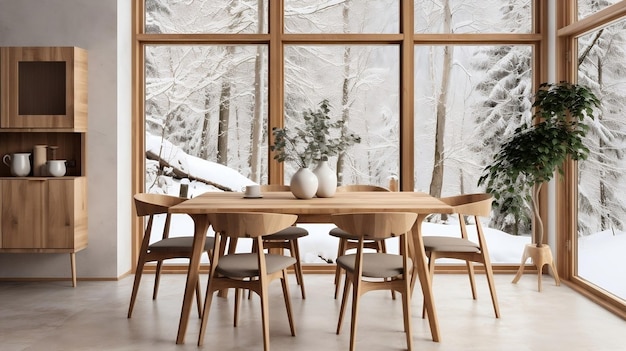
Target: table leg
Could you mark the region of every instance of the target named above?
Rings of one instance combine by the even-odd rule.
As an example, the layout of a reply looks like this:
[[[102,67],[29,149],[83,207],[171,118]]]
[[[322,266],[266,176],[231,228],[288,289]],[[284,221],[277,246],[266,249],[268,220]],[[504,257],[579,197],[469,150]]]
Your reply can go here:
[[[413,272],[411,279],[411,291],[413,291],[417,276],[419,276],[421,286],[424,299],[424,303],[426,310],[432,335],[433,341],[438,342],[440,341],[440,337],[437,318],[432,291],[431,281],[427,266],[423,240],[422,238],[421,227],[423,220],[428,216],[425,214],[419,214],[417,219],[412,229],[412,246],[411,251],[413,251],[414,269],[417,270],[417,275]]]
[[[209,224],[207,215],[190,215],[194,221],[194,238],[192,255],[189,264],[184,296],[179,325],[178,333],[176,341],[177,344],[183,344],[195,291],[196,286],[199,278],[199,271],[201,258],[205,244],[206,234]]]

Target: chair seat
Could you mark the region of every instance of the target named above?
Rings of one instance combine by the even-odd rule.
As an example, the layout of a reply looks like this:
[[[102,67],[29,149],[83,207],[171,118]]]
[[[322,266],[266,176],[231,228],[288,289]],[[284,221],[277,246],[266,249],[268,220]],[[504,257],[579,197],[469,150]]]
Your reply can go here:
[[[451,252],[455,252],[480,253],[480,246],[474,242],[458,237],[436,236],[424,236],[423,239],[425,251]]]
[[[295,226],[292,226],[273,234],[264,236],[263,237],[264,240],[294,240],[298,238],[307,236],[309,234],[307,230],[303,228]]]
[[[195,239],[191,236],[184,236],[180,237],[175,237],[163,239],[149,245],[149,250],[152,251],[166,250],[168,251],[173,250],[184,251],[188,250],[190,252],[192,251],[193,239]],[[208,235],[205,240],[204,251],[209,251],[213,249],[214,243],[214,237]]]
[[[259,276],[258,258],[256,253],[244,253],[242,254],[232,254],[224,256],[220,259],[216,269],[216,271],[222,275],[229,277],[238,278],[255,277]],[[272,254],[265,254],[266,260],[267,273],[270,274],[280,271],[296,263],[296,259],[294,257]]]
[[[353,240],[358,241],[359,237],[345,231],[337,227],[335,228],[334,228],[329,231],[329,235],[335,237],[342,239]],[[364,242],[372,242],[375,240],[369,239],[364,239]]]
[[[395,277],[404,273],[403,270],[402,256],[382,253],[363,253],[363,270],[362,275],[366,277],[375,278],[386,278]],[[352,273],[354,271],[356,254],[351,254],[338,257],[336,263],[347,271]],[[410,267],[412,265],[411,260],[408,259]]]

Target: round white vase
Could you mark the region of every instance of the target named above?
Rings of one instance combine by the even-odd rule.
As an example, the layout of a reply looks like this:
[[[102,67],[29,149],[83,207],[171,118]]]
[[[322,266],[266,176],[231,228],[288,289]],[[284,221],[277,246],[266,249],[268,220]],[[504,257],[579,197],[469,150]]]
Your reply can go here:
[[[290,184],[290,189],[293,194],[296,198],[303,199],[308,199],[312,198],[315,194],[318,188],[318,179],[314,173],[307,168],[301,168],[292,176]]]
[[[50,160],[48,161],[47,162],[47,166],[48,174],[55,177],[60,177],[65,175],[66,173],[66,160]]]
[[[337,176],[335,172],[330,168],[327,161],[319,161],[318,165],[313,172],[316,176],[318,180],[318,186],[316,194],[317,198],[318,197],[326,198],[334,196],[337,188]]]

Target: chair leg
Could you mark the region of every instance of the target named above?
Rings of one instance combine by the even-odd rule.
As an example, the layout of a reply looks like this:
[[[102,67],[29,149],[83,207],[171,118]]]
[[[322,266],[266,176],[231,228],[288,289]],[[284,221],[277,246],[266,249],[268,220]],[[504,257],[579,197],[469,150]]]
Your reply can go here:
[[[407,349],[410,351],[412,350],[412,338],[411,315],[411,310],[410,291],[408,278],[406,275],[402,278],[405,280],[404,289],[402,293],[403,314],[404,326],[407,344]]]
[[[238,319],[240,307],[241,294],[246,291],[241,289],[237,288],[235,290],[234,312],[234,316],[233,327],[237,327],[238,323]],[[251,290],[248,290],[248,298],[250,298],[250,294]]]
[[[157,263],[155,274],[155,280],[153,290],[153,300],[155,300],[157,298],[158,290],[160,282],[160,275],[162,267],[163,261],[164,260],[158,260]]]
[[[282,273],[281,283],[282,287],[284,300],[287,312],[287,314],[290,326],[291,335],[294,336],[296,335],[295,326],[293,319],[293,315],[290,301],[290,297],[287,279],[287,272],[285,268]]]
[[[213,290],[213,282],[210,276],[209,276],[203,310],[199,335],[198,340],[198,346],[202,346],[206,330],[206,325],[208,321],[208,318],[212,301],[214,291]]]
[[[145,263],[143,255],[140,255],[136,270],[131,297],[127,318],[131,318],[135,302],[143,271]]]
[[[350,351],[354,351],[356,344],[356,338],[358,310],[359,306],[360,298],[360,286],[361,284],[360,277],[354,277],[353,285],[352,300],[351,326],[350,339]]]
[[[263,277],[260,283],[261,287],[260,292],[261,290],[261,299],[262,321],[263,343],[264,347],[264,351],[269,351],[270,347],[269,342],[269,321],[268,290],[267,292],[268,284]]]
[[[337,335],[340,334],[341,327],[342,325],[345,312],[346,303],[348,298],[349,292],[351,285],[351,280],[348,274],[346,272],[344,282],[344,286],[340,310],[338,322],[336,332]]]
[[[336,264],[335,278],[334,282],[335,284],[335,288],[334,299],[337,299],[339,290],[340,288],[340,283],[342,274],[342,270],[340,266]],[[338,248],[337,257],[344,255],[346,250],[347,250],[347,240],[345,239],[340,238]]]
[[[485,263],[485,267],[486,275],[491,295],[492,302],[496,318],[500,318],[499,306],[496,293],[495,287],[495,283],[493,274],[493,270],[490,263],[486,264]]]
[[[430,276],[431,285],[433,280],[434,275],[435,263],[436,257],[431,257],[433,256],[432,252],[426,252],[428,260],[427,265],[428,263],[428,272]],[[425,299],[423,299],[422,318],[423,319],[425,318],[426,314],[426,303]]]
[[[302,299],[306,299],[303,274],[300,257],[300,252],[299,247],[298,240],[290,240],[290,255],[296,259],[296,263],[294,267],[296,278],[300,287]]]
[[[476,300],[477,298],[476,287],[474,271],[473,263],[469,261],[466,261],[466,265],[468,270],[468,275],[469,277],[472,294],[473,299]]]
[[[199,278],[196,285],[195,293],[196,291],[196,296],[198,315],[200,319],[202,316],[202,309],[201,292],[201,288]]]

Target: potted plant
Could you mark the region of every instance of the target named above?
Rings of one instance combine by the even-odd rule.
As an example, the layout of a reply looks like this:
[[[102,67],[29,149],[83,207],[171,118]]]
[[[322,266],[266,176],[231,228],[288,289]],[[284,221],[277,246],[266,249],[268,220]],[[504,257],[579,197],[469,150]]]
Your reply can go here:
[[[526,247],[518,276],[522,273],[526,258],[531,257],[540,271],[544,262],[552,264],[550,248],[543,244],[543,223],[538,207],[538,196],[543,183],[551,181],[557,170],[562,176],[564,163],[568,158],[574,160],[585,160],[590,150],[584,145],[584,139],[589,128],[585,121],[594,118],[594,108],[599,108],[600,102],[590,89],[584,86],[565,82],[555,84],[543,83],[535,95],[533,105],[535,111],[532,120],[523,124],[515,130],[514,134],[502,144],[500,149],[494,156],[492,164],[485,167],[483,174],[479,179],[478,185],[486,184],[486,191],[494,195],[494,205],[502,213],[520,213],[524,205],[530,202],[536,223],[533,244]],[[554,270],[555,278],[559,282]]]
[[[274,143],[269,149],[275,153],[273,158],[280,162],[291,161],[296,163],[299,168],[291,183],[292,191],[298,198],[310,198],[316,193],[321,197],[328,197],[333,195],[336,188],[336,175],[327,165],[328,158],[339,154],[355,143],[360,143],[361,139],[358,135],[352,133],[344,135],[340,135],[345,122],[341,120],[332,121],[330,115],[330,105],[328,100],[324,99],[319,103],[319,107],[315,110],[309,109],[303,112],[303,118],[304,124],[300,127],[295,127],[293,132],[286,127],[273,129]],[[298,185],[298,175],[306,172],[313,161],[318,161],[318,168],[315,172],[323,183],[309,196],[304,195],[299,196],[299,191],[293,187]],[[331,134],[340,134],[336,138]],[[334,184],[331,183],[334,176]]]

